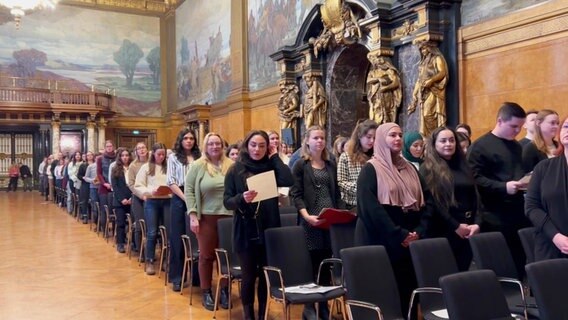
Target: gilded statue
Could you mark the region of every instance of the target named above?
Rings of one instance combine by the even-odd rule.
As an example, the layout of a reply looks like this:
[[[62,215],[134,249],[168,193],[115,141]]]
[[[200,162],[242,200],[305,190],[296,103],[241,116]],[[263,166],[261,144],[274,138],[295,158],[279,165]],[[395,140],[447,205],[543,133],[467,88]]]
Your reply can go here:
[[[299,109],[300,103],[299,94],[299,89],[297,85],[293,83],[285,82],[287,81],[283,80],[279,82],[281,94],[279,98],[278,105],[279,114],[280,120],[280,129],[291,128],[295,128],[295,119],[301,117]]]
[[[323,86],[319,80],[313,75],[307,72],[303,77],[308,88],[307,92],[305,94],[305,98],[304,103],[301,107],[304,118],[305,126],[307,128],[317,125],[325,129],[327,114],[327,97]]]
[[[397,116],[397,111],[400,106],[402,98],[402,89],[399,72],[389,60],[388,58],[370,52],[367,56],[371,63],[372,67],[367,76],[367,96],[369,103],[369,118],[380,124],[390,122],[396,122]]]
[[[314,53],[317,58],[319,52],[325,50],[331,43],[331,39],[336,44],[354,44],[362,35],[360,27],[355,16],[349,6],[342,0],[326,0],[320,7],[321,18],[325,29],[322,32],[314,42]]]
[[[429,136],[433,130],[446,124],[446,104],[445,100],[446,94],[446,87],[448,80],[448,70],[446,61],[435,42],[429,41],[423,41],[417,44],[421,55],[421,60],[419,64],[418,78],[413,91],[412,100],[408,108],[408,114],[413,113],[419,105],[421,112],[419,120],[419,131],[424,136]]]

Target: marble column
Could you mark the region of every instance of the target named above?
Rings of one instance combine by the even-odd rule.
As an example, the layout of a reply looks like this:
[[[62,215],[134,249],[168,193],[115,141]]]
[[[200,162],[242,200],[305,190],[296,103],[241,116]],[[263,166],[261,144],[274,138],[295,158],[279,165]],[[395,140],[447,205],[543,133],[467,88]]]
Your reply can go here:
[[[105,130],[107,123],[103,120],[101,120],[98,124],[98,140],[97,151],[100,149],[104,149],[105,141],[106,141]]]
[[[87,151],[91,151],[91,152],[95,153],[99,150],[96,149],[95,136],[95,122],[88,120],[86,124],[87,132]]]
[[[52,154],[56,154],[60,152],[60,128],[61,124],[59,120],[53,120],[51,123],[52,143]]]
[[[205,126],[206,122],[204,121],[199,121],[198,124],[199,124],[198,135],[198,141],[202,142],[206,133],[206,128]]]

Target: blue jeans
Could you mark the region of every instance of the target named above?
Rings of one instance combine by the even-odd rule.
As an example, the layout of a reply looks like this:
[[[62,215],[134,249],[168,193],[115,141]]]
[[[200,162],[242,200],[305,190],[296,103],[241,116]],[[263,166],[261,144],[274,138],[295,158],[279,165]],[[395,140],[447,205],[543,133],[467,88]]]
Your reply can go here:
[[[99,213],[94,210],[94,202],[99,202],[98,188],[90,188],[89,191],[89,198],[91,201],[91,217],[92,221],[97,221]]]
[[[183,269],[184,253],[183,243],[181,237],[182,235],[187,234],[186,223],[187,210],[185,200],[180,198],[174,194],[171,200],[170,217],[170,224],[166,226],[167,228],[170,246],[170,253],[169,278],[172,283],[177,283],[181,282],[181,277]]]
[[[144,204],[144,217],[146,224],[147,231],[146,232],[146,250],[145,255],[146,261],[153,261],[155,257],[155,247],[158,230],[158,226],[162,223],[167,226],[166,220],[166,216],[169,215],[170,199],[147,199]]]

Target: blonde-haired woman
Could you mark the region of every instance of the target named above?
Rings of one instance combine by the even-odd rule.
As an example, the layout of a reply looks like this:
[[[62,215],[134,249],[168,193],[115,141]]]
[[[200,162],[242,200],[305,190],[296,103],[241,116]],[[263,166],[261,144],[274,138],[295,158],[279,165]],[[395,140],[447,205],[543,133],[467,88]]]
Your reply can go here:
[[[319,222],[317,216],[323,208],[345,208],[345,203],[342,199],[337,181],[335,162],[330,159],[330,155],[326,149],[325,131],[320,126],[312,126],[306,130],[304,141],[302,145],[302,158],[296,162],[292,170],[295,182],[289,193],[300,215],[300,224],[304,229],[306,240],[312,263],[313,275],[317,274],[320,263],[326,258],[331,258],[331,245],[329,231],[317,228]],[[302,317],[309,318],[316,312],[312,304],[306,304]],[[320,303],[319,307],[322,318],[326,319],[329,313],[326,303]],[[323,273],[320,282],[325,284],[330,280],[327,273]]]
[[[225,156],[223,149],[223,140],[220,135],[212,132],[204,136],[202,156],[192,164],[186,177],[184,193],[190,219],[190,228],[197,236],[199,248],[199,270],[200,284],[203,296],[202,303],[207,310],[213,311],[214,305],[211,288],[213,265],[215,258],[214,249],[218,247],[217,221],[222,218],[231,216],[232,212],[226,209],[223,204],[224,186],[225,176],[233,161]],[[229,308],[227,282],[222,282],[220,306],[225,309]],[[233,248],[225,248],[231,250]]]
[[[533,141],[527,144],[523,148],[523,157],[522,155],[523,169],[527,172],[531,172],[538,163],[543,160],[554,157],[559,144],[554,138],[558,133],[560,125],[559,120],[559,116],[557,112],[549,109],[545,109],[538,112],[536,117],[534,129],[534,136]]]

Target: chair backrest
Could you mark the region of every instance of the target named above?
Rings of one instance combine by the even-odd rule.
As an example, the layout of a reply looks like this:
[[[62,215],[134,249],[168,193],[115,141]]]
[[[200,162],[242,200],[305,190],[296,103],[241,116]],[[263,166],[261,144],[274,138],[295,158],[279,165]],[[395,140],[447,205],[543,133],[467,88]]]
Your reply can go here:
[[[298,214],[298,211],[296,207],[294,206],[281,206],[283,207],[279,207],[279,213],[282,214]]]
[[[441,278],[439,282],[443,292],[443,296],[450,319],[471,320],[513,319],[500,285],[494,272],[490,270],[475,270],[448,275]]]
[[[356,221],[352,221],[354,222],[343,224],[334,224],[330,226],[330,235],[332,251],[335,258],[340,258],[340,251],[345,248],[355,247],[355,237]]]
[[[410,249],[412,260],[416,275],[417,281],[419,287],[439,287],[439,279],[443,276],[459,272],[456,261],[448,241],[446,238],[434,238],[432,239],[427,239],[411,242]],[[444,304],[443,297],[438,294],[421,294],[420,299],[421,309],[428,312],[435,310],[444,309]]]
[[[140,228],[141,234],[143,238],[146,238],[146,224],[144,219],[139,219],[138,221]]]
[[[374,304],[381,309],[384,319],[395,319],[403,318],[401,309],[401,305],[397,285],[388,255],[383,246],[362,246],[342,249],[340,253],[342,257],[347,295],[347,300],[356,300]],[[376,319],[376,314],[358,308],[351,311],[353,312],[353,319]]]
[[[518,230],[518,234],[520,238],[525,254],[527,258],[527,263],[530,263],[535,262],[534,247],[535,249],[535,228],[533,227],[529,227]]]
[[[280,214],[280,219],[282,228],[283,227],[292,226],[297,226],[298,224],[298,220],[297,222],[298,216],[297,214],[287,213],[289,214]]]
[[[281,270],[285,286],[291,286],[314,282],[311,260],[308,250],[303,228],[299,226],[285,227],[273,228],[265,230],[265,240],[267,261],[267,265],[278,268]],[[277,281],[271,281],[271,283],[280,283]]]
[[[217,230],[219,242],[218,247],[226,250],[228,254],[229,260],[232,266],[238,265],[237,257],[233,250],[233,219],[229,217],[227,218],[222,218],[217,221]],[[196,250],[196,247],[193,248]]]
[[[486,233],[482,233],[472,236],[469,240],[472,250],[474,261],[479,269],[486,269],[493,270],[498,277],[506,277],[518,279],[518,275],[513,258],[502,232],[488,232]]]
[[[540,319],[545,320],[568,319],[568,304],[566,301],[565,291],[568,286],[568,259],[551,259],[532,263],[525,266],[527,273],[529,284],[535,297],[539,312]]]

